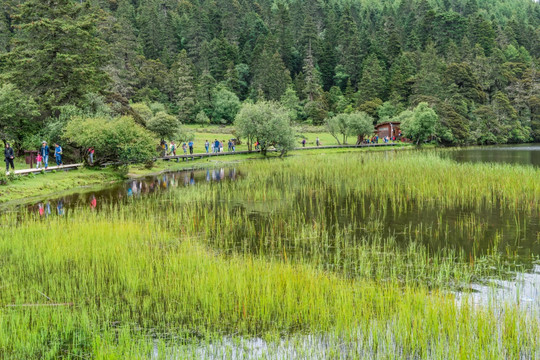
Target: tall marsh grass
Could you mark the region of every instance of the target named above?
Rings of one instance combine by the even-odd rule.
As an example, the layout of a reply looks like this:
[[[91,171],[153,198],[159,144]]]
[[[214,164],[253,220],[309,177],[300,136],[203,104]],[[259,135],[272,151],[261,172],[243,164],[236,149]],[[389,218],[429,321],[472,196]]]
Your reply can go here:
[[[306,158],[252,162],[241,165],[242,181],[181,188],[138,201],[93,212],[78,208],[65,217],[42,219],[30,214],[0,215],[0,358],[17,359],[44,358],[236,358],[234,348],[251,337],[267,339],[266,358],[289,354],[302,358],[408,358],[431,359],[460,358],[536,358],[540,353],[540,323],[537,310],[525,311],[512,304],[489,304],[479,307],[465,301],[458,305],[449,289],[466,288],[469,283],[498,272],[505,273],[506,267],[495,246],[492,254],[469,259],[457,249],[429,248],[416,237],[444,234],[444,229],[419,230],[421,223],[411,224],[408,243],[399,243],[394,236],[385,233],[384,212],[403,213],[412,198],[419,206],[464,207],[500,206],[536,214],[540,192],[537,169],[503,166],[461,165],[427,154],[389,154],[316,157],[306,165]],[[473,237],[486,226],[481,220],[472,216],[461,219],[461,231]],[[523,181],[505,178],[518,175]]]

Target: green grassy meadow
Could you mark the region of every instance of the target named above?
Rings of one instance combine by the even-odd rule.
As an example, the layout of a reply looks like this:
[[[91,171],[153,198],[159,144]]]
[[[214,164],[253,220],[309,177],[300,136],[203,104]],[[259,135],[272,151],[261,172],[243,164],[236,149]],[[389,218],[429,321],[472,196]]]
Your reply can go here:
[[[29,213],[0,215],[0,357],[10,359],[42,359],[207,358],[236,358],[233,350],[249,339],[262,338],[269,346],[264,350],[265,358],[280,358],[279,344],[285,341],[298,358],[334,358],[383,359],[390,358],[447,359],[450,353],[455,359],[536,358],[540,353],[540,324],[537,309],[526,310],[511,302],[480,304],[455,300],[454,291],[466,289],[471,283],[511,271],[495,244],[491,252],[470,259],[458,249],[433,250],[423,245],[412,231],[409,244],[397,244],[393,237],[386,235],[378,213],[407,211],[408,200],[414,199],[416,206],[435,206],[440,208],[493,206],[537,215],[540,208],[540,170],[534,168],[484,164],[460,164],[426,153],[397,151],[389,153],[324,154],[242,162],[236,168],[242,179],[237,181],[178,188],[119,206],[110,206],[98,212],[80,209],[70,212],[69,216],[43,219]],[[462,226],[474,242],[475,224],[464,222]],[[324,339],[310,345],[305,336]],[[433,237],[444,233],[445,229],[433,229]],[[357,211],[369,212],[360,222]],[[363,210],[356,206],[358,201],[367,202]]]

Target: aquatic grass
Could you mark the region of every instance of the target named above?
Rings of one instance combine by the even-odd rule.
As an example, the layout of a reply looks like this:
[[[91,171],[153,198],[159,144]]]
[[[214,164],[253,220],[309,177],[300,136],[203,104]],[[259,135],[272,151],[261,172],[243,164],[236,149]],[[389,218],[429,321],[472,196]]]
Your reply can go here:
[[[168,192],[108,205],[97,211],[73,209],[60,216],[40,217],[31,213],[0,214],[0,356],[8,358],[239,358],[235,354],[258,357],[252,341],[265,340],[264,357],[277,358],[297,353],[306,358],[324,357],[369,359],[388,358],[445,359],[450,353],[457,358],[536,358],[540,352],[538,306],[527,309],[503,300],[478,306],[465,296],[456,301],[453,290],[466,290],[470,284],[493,277],[504,278],[515,270],[512,254],[506,254],[502,233],[489,233],[489,221],[476,213],[487,207],[519,213],[508,222],[517,228],[515,237],[528,236],[535,229],[529,219],[537,213],[538,184],[528,180],[539,172],[525,167],[483,167],[476,164],[470,168],[486,174],[487,179],[466,180],[469,168],[431,154],[384,154],[320,157],[315,168],[295,158],[241,164],[242,181],[213,183],[207,185],[171,187]],[[398,233],[389,231],[388,220],[419,209],[429,218],[413,220]],[[524,186],[504,179],[510,172],[524,177]],[[477,242],[486,237],[492,242],[485,253]],[[456,236],[465,243],[463,248],[448,245]],[[456,207],[462,211],[453,219],[445,215]],[[173,183],[186,183],[182,177],[173,177]],[[164,181],[155,186],[168,187],[171,183]]]
[[[118,211],[112,214],[86,216],[75,211],[68,221],[58,218],[48,222],[26,219],[26,227],[1,228],[2,240],[0,250],[2,257],[0,302],[4,306],[0,313],[0,348],[3,352],[31,357],[86,356],[109,346],[148,351],[149,345],[143,346],[136,343],[153,341],[151,334],[163,334],[174,339],[213,338],[220,334],[257,335],[273,332],[283,335],[300,331],[313,333],[338,332],[351,335],[360,328],[366,337],[358,340],[375,354],[393,344],[403,354],[425,358],[431,354],[433,343],[442,336],[448,346],[464,336],[469,345],[477,342],[475,329],[469,328],[478,321],[495,321],[496,311],[489,309],[458,308],[451,295],[429,290],[423,286],[403,287],[398,280],[391,277],[383,281],[349,279],[305,265],[257,258],[248,255],[220,256],[191,241],[176,237],[161,229],[160,224],[149,217],[144,224],[133,221],[126,212]],[[531,323],[535,318],[520,317],[519,312],[507,312],[511,316],[500,324],[504,337],[487,336],[488,346],[497,344],[509,352],[537,351],[534,337],[524,333],[539,330]],[[72,304],[54,307],[46,306],[53,303]],[[468,352],[466,346],[460,352]]]

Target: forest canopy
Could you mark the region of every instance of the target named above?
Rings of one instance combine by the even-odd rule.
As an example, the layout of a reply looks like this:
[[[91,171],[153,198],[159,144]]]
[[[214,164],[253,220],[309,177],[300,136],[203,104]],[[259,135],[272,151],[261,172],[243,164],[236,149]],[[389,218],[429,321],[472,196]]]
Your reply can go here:
[[[447,144],[526,142],[540,139],[540,4],[531,0],[352,0],[200,0],[4,0],[0,20],[0,86],[13,94],[21,94],[17,108],[26,109],[21,120],[26,125],[20,130],[9,121],[15,113],[0,113],[0,132],[2,139],[24,143],[25,139],[58,131],[70,119],[64,119],[66,106],[76,108],[88,117],[102,116],[104,106],[109,117],[129,116],[142,126],[150,104],[161,104],[163,112],[184,123],[232,124],[243,102],[279,101],[294,121],[320,125],[339,114],[362,112],[372,117],[374,123],[390,120],[422,103],[433,109],[438,117],[434,135],[437,141]]]

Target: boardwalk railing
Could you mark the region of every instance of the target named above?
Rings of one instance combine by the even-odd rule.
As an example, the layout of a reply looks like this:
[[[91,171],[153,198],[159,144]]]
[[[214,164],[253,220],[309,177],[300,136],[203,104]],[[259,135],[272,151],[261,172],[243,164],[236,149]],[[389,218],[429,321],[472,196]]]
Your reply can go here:
[[[203,158],[229,155],[250,154],[260,153],[260,150],[247,151],[243,150],[243,151],[228,152],[208,153],[186,154],[169,156],[159,157],[156,159],[169,160],[177,159],[190,160],[194,160],[199,158]],[[33,173],[50,172],[54,170],[58,171],[63,170],[74,170],[84,165],[81,163],[74,164],[57,166],[51,166],[46,169],[41,168],[39,169],[34,168],[32,169],[15,170],[15,175],[27,175]],[[371,144],[349,145],[334,145],[324,146],[298,147],[293,150],[308,150],[323,149],[346,148],[384,147],[395,146],[397,143],[387,143],[383,144]],[[277,149],[268,149],[267,152],[277,152]]]

